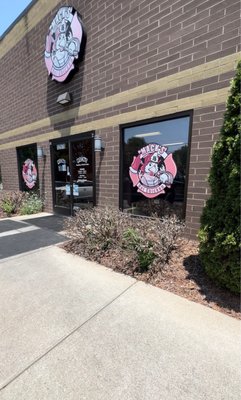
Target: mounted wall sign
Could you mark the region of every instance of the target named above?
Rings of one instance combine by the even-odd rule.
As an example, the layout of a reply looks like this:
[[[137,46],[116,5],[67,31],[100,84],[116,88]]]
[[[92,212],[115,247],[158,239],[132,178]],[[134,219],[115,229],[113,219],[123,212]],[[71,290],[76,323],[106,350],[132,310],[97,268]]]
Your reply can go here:
[[[30,159],[26,159],[23,164],[22,171],[22,177],[26,185],[29,189],[31,189],[35,186],[37,179],[37,170],[34,162]]]
[[[140,149],[137,156],[134,156],[132,163],[129,169],[129,173],[134,187],[138,187],[137,191],[141,193],[148,198],[154,198],[161,194],[165,193],[165,187],[170,188],[177,173],[177,168],[171,153],[167,155],[167,147],[152,143]]]
[[[51,75],[53,80],[60,82],[64,82],[75,67],[74,62],[80,59],[84,51],[85,43],[85,35],[83,25],[79,15],[73,7],[66,6],[60,8],[57,13],[51,24],[46,38],[45,55],[45,62],[49,75]]]

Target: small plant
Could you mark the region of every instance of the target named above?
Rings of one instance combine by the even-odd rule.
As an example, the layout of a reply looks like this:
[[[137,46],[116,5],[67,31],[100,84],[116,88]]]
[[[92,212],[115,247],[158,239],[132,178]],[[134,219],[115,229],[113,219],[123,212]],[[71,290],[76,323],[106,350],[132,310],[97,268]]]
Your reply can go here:
[[[20,213],[21,215],[30,214],[34,214],[42,211],[43,207],[43,202],[39,196],[37,194],[33,193],[29,193],[22,203],[20,209]]]
[[[27,196],[27,193],[19,191],[14,191],[16,192],[4,192],[1,198],[0,203],[0,207],[4,213],[8,216],[10,216],[18,213],[22,203]]]
[[[132,228],[129,228],[123,232],[123,247],[132,248],[136,248],[139,244],[141,239],[139,234],[138,233],[135,228],[131,227]]]
[[[116,246],[120,240],[121,236],[122,227],[124,227],[127,216],[123,215],[117,211],[110,208],[101,209],[97,207],[90,210],[79,210],[71,220],[72,221],[67,222],[66,227],[68,233],[71,238],[81,240],[85,245],[83,250],[86,256],[91,255],[93,260],[97,260],[99,256],[112,247]]]
[[[15,210],[15,205],[11,198],[6,197],[2,199],[1,203],[1,207],[3,211],[7,216],[12,216],[10,215],[14,214]]]
[[[139,267],[139,271],[142,273],[148,270],[148,268],[155,258],[156,256],[154,252],[152,250],[153,246],[152,242],[148,240],[146,241],[145,237],[140,235],[135,228],[128,228],[127,230],[123,232],[123,246],[124,248],[128,248],[136,251],[138,259]]]

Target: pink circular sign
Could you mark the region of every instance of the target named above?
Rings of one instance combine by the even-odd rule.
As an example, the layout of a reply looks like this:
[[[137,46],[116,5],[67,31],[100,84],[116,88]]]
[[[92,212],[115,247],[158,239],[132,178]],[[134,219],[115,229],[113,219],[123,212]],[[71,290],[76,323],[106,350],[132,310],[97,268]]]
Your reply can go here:
[[[137,191],[141,193],[148,198],[154,198],[161,194],[165,193],[165,187],[170,188],[177,173],[177,168],[171,153],[167,154],[167,147],[152,143],[138,150],[138,156],[134,156],[132,163],[129,169],[129,174],[134,187],[137,187]]]
[[[49,75],[51,75],[53,80],[60,82],[65,81],[69,74],[74,68],[74,63],[81,55],[85,43],[84,30],[80,17],[77,12],[73,7],[66,6],[60,8],[57,13],[51,24],[46,38],[45,53],[45,62]]]

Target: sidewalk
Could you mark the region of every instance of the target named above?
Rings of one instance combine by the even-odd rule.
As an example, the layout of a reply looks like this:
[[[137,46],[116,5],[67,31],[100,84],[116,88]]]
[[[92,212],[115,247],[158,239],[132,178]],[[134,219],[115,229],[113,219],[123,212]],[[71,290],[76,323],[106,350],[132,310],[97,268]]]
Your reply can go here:
[[[240,399],[240,325],[239,321],[170,293],[116,273],[103,267],[67,253],[58,247],[53,246],[0,261],[0,400],[7,400],[103,400],[202,400]]]
[[[63,242],[66,240],[65,232],[63,232],[63,227],[64,221],[63,217],[56,216],[52,214],[44,213],[40,213],[38,214],[0,219],[0,259],[4,259],[27,252]]]

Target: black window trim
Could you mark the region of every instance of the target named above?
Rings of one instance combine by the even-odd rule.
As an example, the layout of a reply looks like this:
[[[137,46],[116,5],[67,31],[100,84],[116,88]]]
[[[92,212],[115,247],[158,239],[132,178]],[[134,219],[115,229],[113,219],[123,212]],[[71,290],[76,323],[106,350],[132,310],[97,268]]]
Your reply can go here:
[[[37,181],[38,187],[37,189],[39,192],[40,188],[39,171],[38,164],[37,147],[37,143],[35,142],[33,143],[29,143],[29,144],[16,147],[17,161],[17,166],[18,170],[19,190],[22,191],[27,191],[22,188],[24,187],[22,183],[21,183],[23,179],[22,176],[22,171],[20,168],[20,161],[19,150],[30,147],[31,146],[36,146],[36,161],[37,177]]]
[[[53,151],[52,146],[64,142],[62,141],[66,141],[69,143],[75,142],[80,140],[91,139],[92,141],[92,149],[93,171],[93,206],[94,208],[97,204],[97,183],[96,160],[96,156],[94,148],[94,139],[96,135],[96,131],[95,130],[92,130],[81,133],[80,133],[73,135],[64,136],[59,138],[49,140],[50,152],[51,174],[52,197],[52,203],[54,214],[58,208],[55,204],[55,200],[54,179],[54,166]],[[73,210],[71,210],[71,215],[73,214]],[[72,153],[71,151],[71,155],[72,157]]]
[[[120,137],[119,158],[120,162],[119,163],[119,210],[123,211],[123,176],[124,154],[123,150],[124,146],[124,129],[138,126],[151,124],[156,122],[160,122],[185,117],[189,117],[190,119],[189,125],[188,140],[187,165],[187,170],[185,187],[184,192],[183,217],[185,221],[186,215],[187,200],[189,181],[190,158],[191,152],[192,129],[193,121],[193,110],[191,109],[185,111],[179,112],[158,117],[150,118],[124,124],[119,125],[120,133]]]

